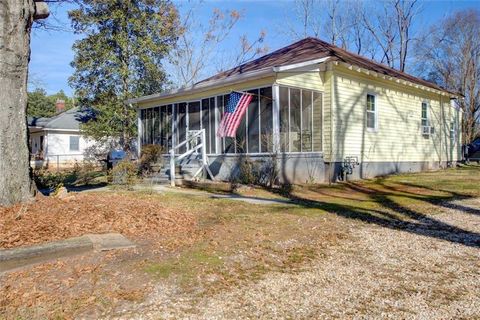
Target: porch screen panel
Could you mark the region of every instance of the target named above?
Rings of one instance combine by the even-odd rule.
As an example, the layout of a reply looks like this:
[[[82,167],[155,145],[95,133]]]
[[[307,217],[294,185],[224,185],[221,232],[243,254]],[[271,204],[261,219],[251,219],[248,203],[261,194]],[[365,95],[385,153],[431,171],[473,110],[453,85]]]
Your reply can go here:
[[[289,143],[291,152],[301,152],[301,143],[302,139],[301,132],[301,93],[300,89],[290,89],[290,141]]]
[[[322,102],[322,94],[317,92],[313,92],[313,147],[313,151],[318,152],[323,150],[323,145],[322,136],[323,128],[322,107],[323,109]]]
[[[165,125],[167,120],[166,119],[166,107],[168,106],[161,106],[160,109],[160,124],[161,122],[160,129],[160,143],[158,143],[162,146],[165,146],[166,144],[166,134]]]
[[[204,99],[201,101],[201,105],[202,113],[201,111],[202,123],[202,129],[205,129],[206,143],[206,152],[210,154],[210,147],[211,143],[210,138],[211,131],[210,122],[210,99]]]
[[[187,120],[187,104],[185,103],[179,103],[177,106],[177,134],[176,132],[177,140],[177,144],[181,143],[186,140]],[[186,147],[185,145],[181,147],[180,147],[177,152],[182,153],[186,152]]]
[[[152,130],[153,125],[152,124],[152,108],[148,108],[150,109],[147,109],[147,139],[146,144],[152,144],[153,141],[152,140],[153,135]]]
[[[244,116],[243,116],[239,125],[236,132],[236,138],[235,145],[236,153],[247,153],[248,142],[247,139],[247,124],[248,112],[245,112]]]
[[[172,146],[172,131],[173,111],[173,105],[167,105],[166,108],[166,116],[165,123],[163,127],[164,131],[165,131],[166,143],[164,146],[165,149],[168,153],[168,151]]]
[[[284,87],[279,87],[280,105],[279,124],[280,142],[280,150],[283,152],[289,152],[289,89]]]
[[[140,110],[140,114],[141,130],[142,128],[141,133],[140,142],[142,146],[146,144],[145,142],[146,130],[146,112],[145,108]]]
[[[188,103],[188,129],[191,130],[200,130],[201,128],[200,107],[200,102],[198,101],[194,101],[196,102],[192,102]]]
[[[260,152],[273,152],[273,112],[272,87],[261,88],[259,92],[260,94],[260,140],[261,148]]]
[[[228,137],[224,137],[226,138],[223,138],[224,142],[224,153],[235,153],[235,147],[236,143],[235,142],[235,138]],[[221,112],[222,118],[225,112],[225,109],[228,104],[230,96],[228,95],[224,95],[223,98],[223,104],[221,110]]]
[[[216,153],[216,140],[215,119],[215,98],[210,98],[209,107],[209,115],[210,133],[210,137],[206,138],[209,139],[210,143],[210,148],[209,153],[213,154]]]
[[[258,95],[260,90],[250,90],[249,93],[253,94],[252,100],[249,105],[247,111],[247,121],[248,135],[247,133],[248,141],[248,153],[258,153],[260,150],[260,135],[259,118],[260,114],[259,103],[259,99]]]
[[[302,129],[301,133],[302,139],[302,145],[301,152],[312,152],[312,119],[313,113],[312,92],[307,90],[302,90]]]
[[[152,127],[153,134],[153,138],[152,143],[155,144],[161,144],[160,136],[161,128],[160,109],[159,107],[155,107],[154,109],[153,107],[153,129]]]

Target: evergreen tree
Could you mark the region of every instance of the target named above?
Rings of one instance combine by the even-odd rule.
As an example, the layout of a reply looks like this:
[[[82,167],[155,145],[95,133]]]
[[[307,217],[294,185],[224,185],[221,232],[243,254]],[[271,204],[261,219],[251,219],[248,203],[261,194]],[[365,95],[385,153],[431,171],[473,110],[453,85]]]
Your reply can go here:
[[[125,100],[138,96],[161,92],[167,83],[167,78],[162,65],[163,59],[175,43],[180,31],[178,13],[175,7],[170,1],[162,0],[82,0],[78,9],[68,12],[75,32],[86,36],[73,45],[75,56],[72,65],[75,71],[70,80],[70,84],[76,91],[79,105],[93,108],[95,115],[95,121],[91,121],[84,125],[83,129],[86,135],[100,141],[115,139],[127,151],[131,148],[130,144],[136,135],[136,114],[133,108],[125,104]]]
[[[65,101],[65,111],[73,107],[73,99],[67,96],[63,90],[61,90],[57,93],[52,95],[47,95],[47,92],[42,88],[36,88],[33,92],[28,92],[27,111],[27,116],[38,118],[43,117],[53,117],[56,113],[56,109],[55,105],[57,100],[61,100]]]

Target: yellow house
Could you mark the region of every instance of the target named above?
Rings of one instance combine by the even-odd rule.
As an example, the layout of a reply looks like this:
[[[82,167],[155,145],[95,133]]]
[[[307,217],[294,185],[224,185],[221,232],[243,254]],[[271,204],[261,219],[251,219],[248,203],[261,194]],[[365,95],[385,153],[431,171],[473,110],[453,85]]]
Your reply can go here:
[[[299,183],[365,178],[394,173],[428,170],[449,166],[460,159],[460,127],[461,111],[456,106],[457,95],[431,83],[346,51],[315,38],[306,38],[255,60],[236,67],[199,82],[188,88],[138,98],[127,101],[138,108],[139,149],[148,144],[160,144],[170,156],[172,165],[169,172],[174,172],[175,165],[181,164],[186,168],[196,161],[208,168],[216,179],[227,180],[238,174],[240,162],[247,158],[262,165],[275,159],[281,180]],[[246,92],[252,94],[253,98],[238,129],[236,138],[221,138],[216,135],[221,118],[232,92]]]

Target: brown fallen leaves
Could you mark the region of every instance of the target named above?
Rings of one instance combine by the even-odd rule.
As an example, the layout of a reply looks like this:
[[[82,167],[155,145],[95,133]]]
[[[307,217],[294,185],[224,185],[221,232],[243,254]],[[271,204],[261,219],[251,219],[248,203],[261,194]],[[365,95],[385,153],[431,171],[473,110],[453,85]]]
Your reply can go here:
[[[99,233],[118,232],[135,241],[150,240],[170,237],[174,235],[178,236],[183,234],[187,238],[196,230],[197,220],[193,214],[166,207],[157,196],[146,196],[112,193],[88,193],[84,194],[76,194],[64,199],[49,197],[40,197],[33,203],[16,205],[12,207],[0,207],[0,248],[10,248],[30,245],[79,236],[89,233]]]

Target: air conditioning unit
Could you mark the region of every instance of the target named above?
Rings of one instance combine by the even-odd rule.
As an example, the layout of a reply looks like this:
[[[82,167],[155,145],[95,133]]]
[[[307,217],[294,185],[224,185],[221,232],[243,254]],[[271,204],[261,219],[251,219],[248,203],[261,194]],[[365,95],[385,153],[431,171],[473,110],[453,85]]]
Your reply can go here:
[[[422,126],[422,134],[425,135],[430,135],[432,131],[430,130],[433,129],[432,127],[428,126]]]

